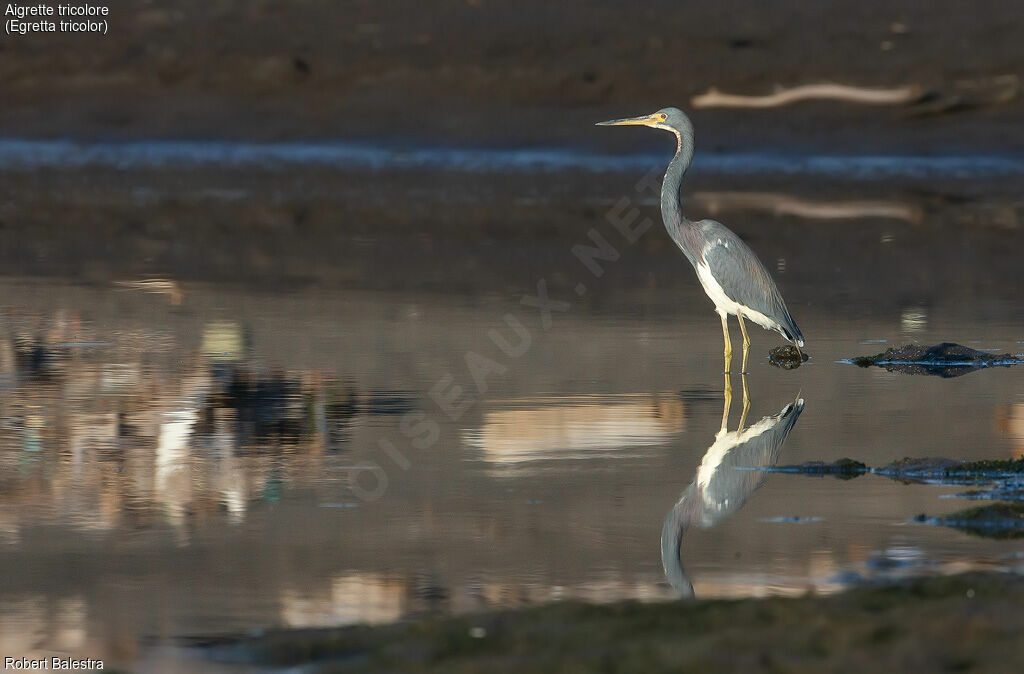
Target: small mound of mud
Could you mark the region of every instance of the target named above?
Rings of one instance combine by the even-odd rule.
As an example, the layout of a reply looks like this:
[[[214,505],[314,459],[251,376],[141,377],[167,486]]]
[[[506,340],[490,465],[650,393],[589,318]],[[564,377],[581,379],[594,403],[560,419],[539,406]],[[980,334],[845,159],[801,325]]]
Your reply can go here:
[[[840,479],[853,479],[869,471],[868,467],[862,462],[847,458],[843,458],[834,462],[828,463],[820,461],[808,461],[800,464],[766,468],[771,472],[795,473],[816,476],[832,475]]]
[[[809,356],[792,345],[788,345],[772,348],[769,352],[769,363],[773,366],[788,370],[795,369],[808,360]]]
[[[1024,538],[1024,503],[998,503],[965,510],[939,517],[930,518],[922,514],[915,519],[920,522],[952,527],[971,534],[988,538],[1005,539]]]
[[[925,346],[913,344],[890,348],[874,356],[851,357],[850,362],[861,367],[880,366],[891,372],[907,374],[927,374],[947,378],[956,377],[986,367],[1015,365],[1024,361],[1010,354],[995,355],[953,343],[947,342],[932,346]]]

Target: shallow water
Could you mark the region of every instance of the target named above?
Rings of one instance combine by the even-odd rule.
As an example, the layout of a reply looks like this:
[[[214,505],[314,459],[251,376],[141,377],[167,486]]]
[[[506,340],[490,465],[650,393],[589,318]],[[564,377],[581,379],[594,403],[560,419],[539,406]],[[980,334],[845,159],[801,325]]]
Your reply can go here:
[[[578,598],[600,601],[678,597],[663,568],[662,525],[691,484],[704,489],[703,516],[690,520],[681,537],[681,572],[697,598],[830,592],[866,579],[1024,565],[1024,543],[983,539],[910,521],[921,512],[938,516],[968,503],[942,497],[968,488],[904,484],[871,474],[851,480],[741,471],[743,463],[857,459],[875,467],[905,456],[1004,458],[1024,455],[1024,369],[995,368],[950,380],[857,368],[839,361],[903,343],[952,341],[999,352],[1024,352],[1024,309],[1021,305],[1019,202],[971,181],[957,193],[937,195],[887,182],[792,191],[777,183],[737,191],[729,177],[706,175],[687,203],[724,221],[746,238],[774,273],[806,338],[811,361],[792,372],[772,368],[765,357],[778,337],[753,328],[747,428],[802,398],[804,409],[774,453],[729,454],[742,413],[742,378],[734,374],[728,431],[724,433],[720,324],[688,267],[657,224],[631,244],[606,219],[622,197],[656,219],[650,195],[636,193],[633,175],[530,177],[390,173],[386,184],[350,173],[108,172],[8,173],[0,196],[5,235],[0,343],[0,651],[99,657],[148,672],[179,668],[184,637],[232,633],[276,625],[335,625]],[[595,277],[571,251],[593,226],[620,254]],[[546,317],[536,301],[540,280],[554,305]]]

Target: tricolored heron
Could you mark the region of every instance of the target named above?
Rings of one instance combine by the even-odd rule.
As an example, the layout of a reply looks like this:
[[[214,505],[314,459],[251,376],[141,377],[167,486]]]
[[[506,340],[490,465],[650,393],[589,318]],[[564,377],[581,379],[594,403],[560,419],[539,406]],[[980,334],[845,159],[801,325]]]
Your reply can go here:
[[[742,372],[746,372],[750,342],[744,322],[745,317],[766,329],[776,330],[799,349],[804,345],[803,335],[788,311],[784,301],[768,271],[747,244],[728,228],[713,220],[690,221],[682,215],[679,200],[680,183],[692,159],[694,148],[692,123],[680,109],[668,107],[646,116],[601,122],[597,125],[641,125],[673,132],[677,140],[677,150],[665,173],[661,194],[662,215],[668,233],[696,270],[698,278],[721,318],[725,345],[724,349],[725,373],[730,371],[732,349],[728,326],[728,314],[736,315],[743,337],[743,353]]]

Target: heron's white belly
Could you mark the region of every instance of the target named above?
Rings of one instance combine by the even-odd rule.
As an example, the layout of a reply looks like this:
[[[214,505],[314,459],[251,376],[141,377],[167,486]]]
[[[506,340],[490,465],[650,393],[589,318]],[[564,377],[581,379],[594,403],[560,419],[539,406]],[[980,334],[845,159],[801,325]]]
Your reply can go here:
[[[742,313],[743,318],[751,320],[765,329],[781,331],[777,323],[760,312],[742,306],[728,297],[720,285],[714,278],[707,264],[701,263],[696,266],[696,271],[700,283],[720,314],[727,314],[738,315]]]

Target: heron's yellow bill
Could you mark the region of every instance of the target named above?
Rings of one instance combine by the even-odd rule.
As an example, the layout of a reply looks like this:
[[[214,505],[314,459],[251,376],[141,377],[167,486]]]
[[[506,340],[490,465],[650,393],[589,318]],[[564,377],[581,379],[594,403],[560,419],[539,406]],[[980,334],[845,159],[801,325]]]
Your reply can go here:
[[[642,125],[649,126],[664,121],[664,116],[656,114],[651,114],[632,118],[628,118],[604,121],[595,124],[601,126],[634,125]]]

